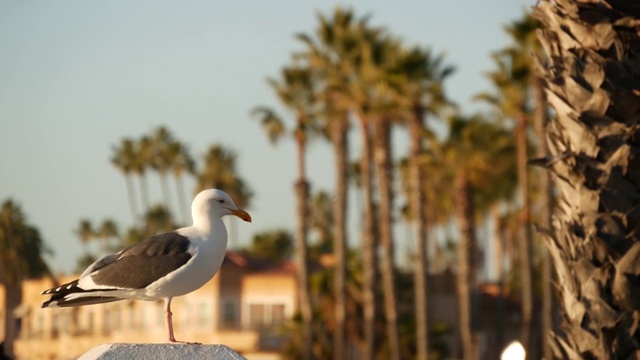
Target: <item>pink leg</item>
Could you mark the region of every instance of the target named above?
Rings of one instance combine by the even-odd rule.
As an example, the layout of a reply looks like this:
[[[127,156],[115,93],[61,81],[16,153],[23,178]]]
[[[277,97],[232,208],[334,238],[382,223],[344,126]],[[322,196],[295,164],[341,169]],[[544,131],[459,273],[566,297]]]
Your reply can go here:
[[[168,334],[168,341],[172,343],[194,344],[196,343],[192,343],[181,341],[176,340],[174,334],[172,320],[172,314],[170,306],[171,304],[172,298],[167,298],[165,301],[165,320],[167,328]]]

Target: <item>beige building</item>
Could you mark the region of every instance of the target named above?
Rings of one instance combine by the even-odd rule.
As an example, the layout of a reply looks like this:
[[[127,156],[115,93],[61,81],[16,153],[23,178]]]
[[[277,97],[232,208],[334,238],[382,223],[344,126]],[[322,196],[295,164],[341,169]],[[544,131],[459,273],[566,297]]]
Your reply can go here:
[[[174,299],[172,303],[174,329],[178,340],[206,343],[219,343],[227,345],[250,359],[279,359],[278,352],[286,338],[281,329],[286,320],[296,312],[295,278],[292,263],[276,264],[267,261],[254,259],[234,252],[229,252],[218,274],[203,287],[192,293]],[[166,334],[162,301],[124,301],[72,308],[41,309],[40,305],[45,299],[39,292],[55,285],[48,279],[26,281],[24,285],[22,305],[17,309],[19,336],[15,343],[15,353],[19,359],[74,359],[96,345],[104,343],[166,343]],[[2,291],[0,287],[0,323],[4,322]],[[68,275],[59,279],[62,284],[75,278]],[[0,326],[0,339],[4,338],[2,330]]]

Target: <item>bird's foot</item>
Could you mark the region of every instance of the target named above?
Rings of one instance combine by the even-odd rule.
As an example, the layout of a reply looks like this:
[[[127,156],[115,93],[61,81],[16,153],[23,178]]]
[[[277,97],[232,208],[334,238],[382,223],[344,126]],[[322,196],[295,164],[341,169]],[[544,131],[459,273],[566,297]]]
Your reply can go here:
[[[176,340],[175,338],[170,338],[169,341],[170,343],[175,344],[179,344],[196,345],[202,345],[201,343],[197,342],[189,342]]]

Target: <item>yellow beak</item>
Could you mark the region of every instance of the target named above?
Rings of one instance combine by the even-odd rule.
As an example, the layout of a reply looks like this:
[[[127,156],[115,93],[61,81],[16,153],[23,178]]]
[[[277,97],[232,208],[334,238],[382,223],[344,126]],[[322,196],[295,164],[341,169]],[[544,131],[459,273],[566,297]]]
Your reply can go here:
[[[236,216],[245,221],[246,222],[252,222],[252,219],[250,215],[245,211],[241,209],[230,209],[231,213]]]

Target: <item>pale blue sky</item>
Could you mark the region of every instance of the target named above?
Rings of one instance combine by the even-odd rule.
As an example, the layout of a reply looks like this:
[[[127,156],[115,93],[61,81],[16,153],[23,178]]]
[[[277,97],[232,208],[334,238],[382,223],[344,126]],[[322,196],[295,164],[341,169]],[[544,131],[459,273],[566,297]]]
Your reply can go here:
[[[123,176],[110,164],[111,147],[125,136],[138,137],[163,123],[188,145],[199,159],[210,144],[220,141],[239,152],[239,169],[256,193],[250,212],[255,223],[237,225],[240,240],[245,243],[254,232],[279,227],[293,228],[293,203],[294,151],[290,142],[271,148],[256,121],[248,115],[253,105],[278,105],[264,78],[275,75],[299,46],[293,36],[298,32],[312,32],[316,25],[315,11],[328,12],[337,4],[353,6],[358,14],[372,13],[371,24],[384,26],[410,44],[421,44],[447,53],[447,60],[459,69],[447,84],[448,94],[468,112],[479,108],[469,100],[477,92],[491,89],[483,73],[492,69],[489,53],[508,44],[501,26],[521,15],[535,0],[382,1],[220,0],[198,1],[0,1],[0,202],[10,197],[19,202],[33,224],[37,226],[56,255],[50,260],[55,270],[70,272],[80,251],[73,229],[84,216],[97,222],[108,216],[117,220],[123,228],[131,224]],[[324,143],[311,146],[308,169],[315,188],[332,189],[331,153]],[[158,203],[162,199],[157,179],[151,178],[151,198]]]

